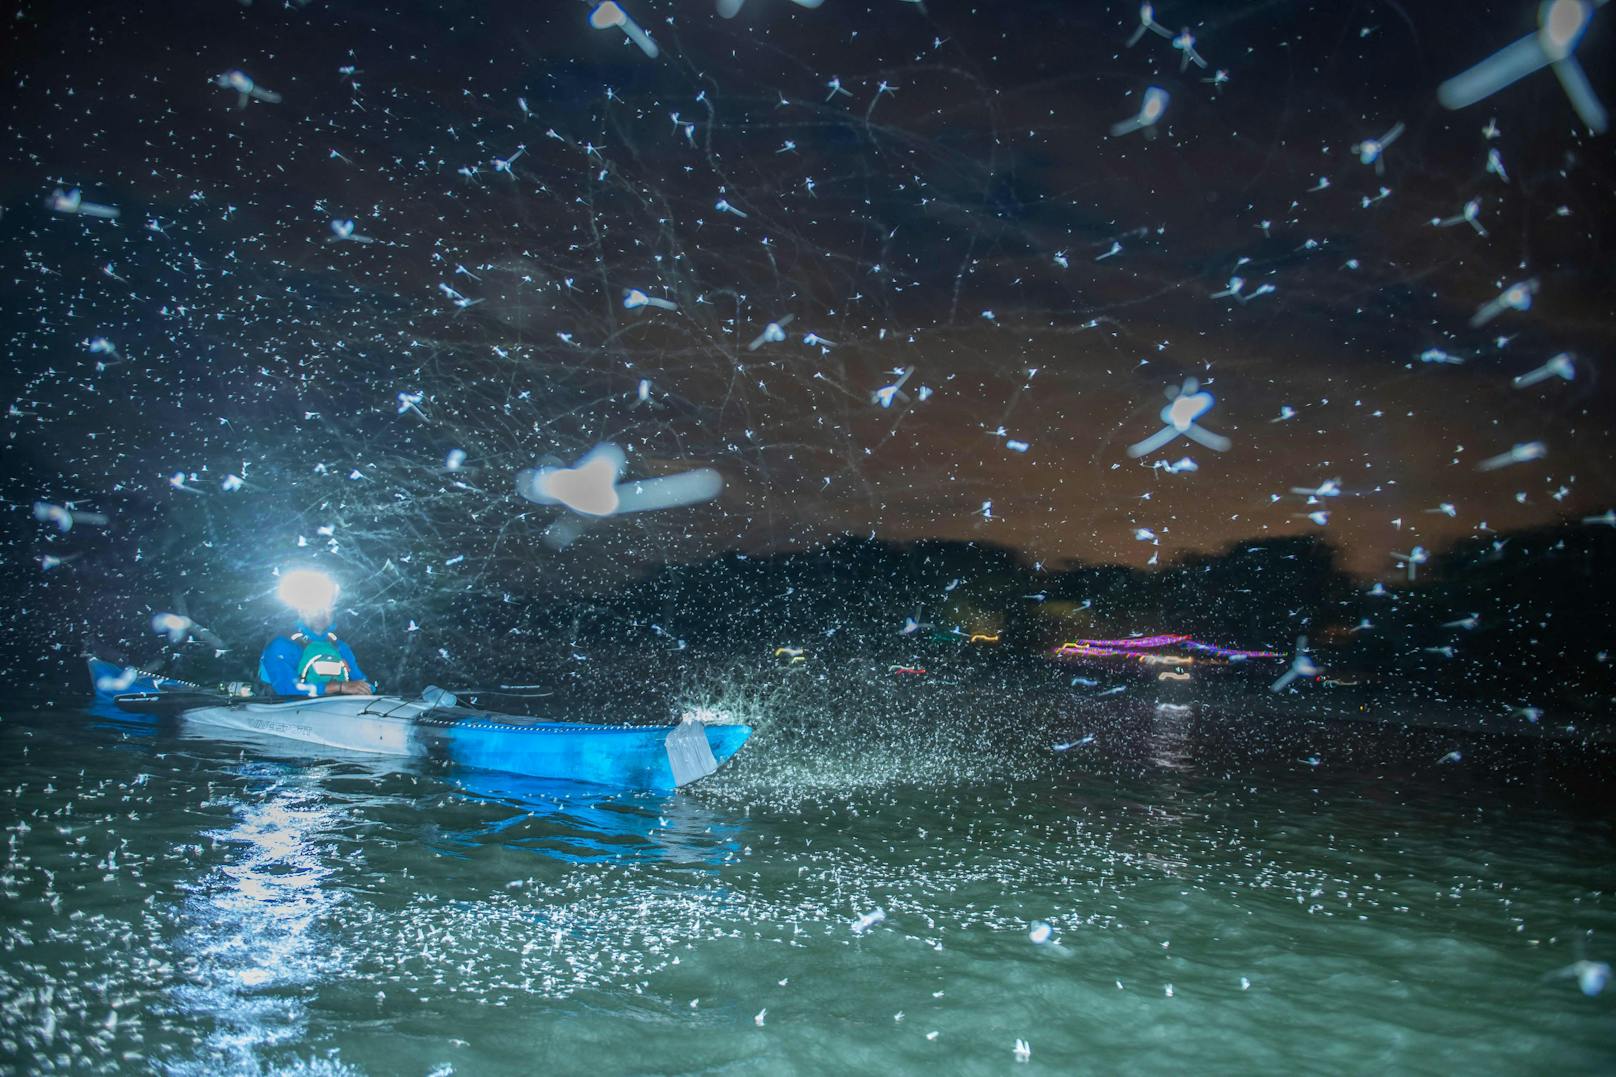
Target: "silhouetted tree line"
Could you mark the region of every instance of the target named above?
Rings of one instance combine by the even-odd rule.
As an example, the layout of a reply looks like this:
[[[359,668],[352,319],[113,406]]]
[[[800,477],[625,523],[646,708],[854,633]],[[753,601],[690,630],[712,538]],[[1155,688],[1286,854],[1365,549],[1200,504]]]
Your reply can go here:
[[[852,654],[899,661],[920,647],[980,634],[998,637],[989,657],[972,651],[970,661],[1038,660],[1069,639],[1175,632],[1226,645],[1292,653],[1301,635],[1330,676],[1382,692],[1515,704],[1594,706],[1612,700],[1612,652],[1616,652],[1616,601],[1605,568],[1616,553],[1616,529],[1568,524],[1466,540],[1434,558],[1415,581],[1397,580],[1377,587],[1342,570],[1334,547],[1315,535],[1244,541],[1215,554],[1192,554],[1155,571],[1116,565],[1066,564],[1037,570],[1012,549],[987,543],[926,540],[900,544],[848,536],[811,549],[756,556],[733,553],[696,563],[666,564],[593,592],[530,597],[432,596],[437,609],[419,609],[408,594],[355,595],[341,625],[374,675],[399,688],[427,683],[621,680],[639,667],[666,679],[683,664],[714,658],[767,660],[778,646],[802,647],[821,659]],[[202,681],[251,677],[258,648],[287,616],[263,603],[220,609],[193,595],[191,615],[233,644],[223,656],[192,641],[159,658],[139,611],[111,649]],[[921,628],[902,632],[911,617]]]

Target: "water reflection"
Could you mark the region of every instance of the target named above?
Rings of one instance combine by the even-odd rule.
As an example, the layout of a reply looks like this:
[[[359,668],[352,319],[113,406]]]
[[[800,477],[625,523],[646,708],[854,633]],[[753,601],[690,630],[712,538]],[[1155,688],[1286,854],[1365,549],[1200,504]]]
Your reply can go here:
[[[95,720],[91,724],[90,729],[115,733],[124,739],[144,739],[153,737],[159,730],[162,720],[158,716],[131,713],[120,709],[111,703],[93,702],[85,707],[86,712]]]
[[[596,785],[450,767],[442,763],[409,760],[321,746],[317,748],[266,734],[231,730],[226,743],[242,746],[257,754],[310,766],[339,767],[345,776],[366,775],[379,780],[402,775],[425,779],[428,794],[443,783],[465,795],[469,802],[514,811],[499,818],[460,824],[460,812],[434,812],[434,833],[442,848],[463,849],[492,842],[520,848],[566,863],[629,860],[663,861],[677,864],[717,866],[738,853],[741,829],[732,819],[701,804],[689,795],[621,790]],[[181,739],[221,742],[219,730],[180,726]],[[430,799],[421,799],[421,811],[432,812]]]
[[[718,866],[738,854],[742,828],[729,817],[702,804],[688,795],[605,790],[597,786],[512,775],[469,771],[455,774],[450,783],[474,801],[516,811],[506,817],[455,832],[454,838],[472,845],[495,839],[567,863],[632,860],[659,861],[688,866]]]
[[[1144,738],[1144,745],[1152,763],[1161,768],[1180,773],[1190,773],[1193,769],[1193,759],[1190,747],[1191,720],[1193,715],[1193,706],[1187,703],[1162,701],[1156,704]]]
[[[342,950],[325,939],[321,921],[341,899],[341,892],[330,885],[335,840],[346,813],[320,786],[322,771],[254,761],[237,768],[246,785],[239,794],[227,797],[237,818],[233,825],[204,833],[225,855],[217,869],[183,888],[189,892],[179,913],[186,982],[173,990],[175,1008],[210,1031],[199,1047],[201,1058],[174,1071],[205,1073],[254,1071],[262,1050],[307,1039],[308,1014],[299,989],[328,980],[341,971]]]

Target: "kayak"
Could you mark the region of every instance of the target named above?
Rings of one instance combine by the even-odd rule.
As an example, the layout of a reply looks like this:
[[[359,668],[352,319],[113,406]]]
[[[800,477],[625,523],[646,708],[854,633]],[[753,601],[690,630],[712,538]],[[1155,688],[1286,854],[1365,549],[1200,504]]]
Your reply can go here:
[[[235,697],[90,658],[90,671],[98,702],[128,714],[174,716],[189,727],[270,736],[347,751],[446,763],[466,768],[635,789],[671,791],[708,776],[738,752],[752,732],[748,725],[707,724],[691,715],[676,723],[653,725],[612,725],[507,715],[458,706],[441,696],[434,700],[375,695],[304,698]]]

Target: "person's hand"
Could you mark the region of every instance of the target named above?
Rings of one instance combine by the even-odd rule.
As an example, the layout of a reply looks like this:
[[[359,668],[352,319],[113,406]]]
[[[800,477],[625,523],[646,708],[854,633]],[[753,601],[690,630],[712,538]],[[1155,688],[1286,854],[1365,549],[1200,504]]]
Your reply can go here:
[[[348,694],[361,695],[368,695],[373,694],[373,688],[369,681],[362,680],[346,682]]]

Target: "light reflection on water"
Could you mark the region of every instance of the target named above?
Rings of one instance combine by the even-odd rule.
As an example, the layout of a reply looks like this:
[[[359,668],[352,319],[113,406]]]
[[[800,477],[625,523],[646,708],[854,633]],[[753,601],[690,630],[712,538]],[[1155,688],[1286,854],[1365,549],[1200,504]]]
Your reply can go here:
[[[264,1049],[299,1042],[308,1034],[308,1016],[299,990],[306,985],[342,976],[342,948],[323,935],[323,921],[344,895],[331,886],[333,839],[344,820],[343,813],[320,788],[321,771],[271,763],[251,763],[240,767],[240,792],[229,806],[237,818],[233,826],[203,832],[224,854],[224,862],[196,883],[188,884],[177,922],[179,951],[188,961],[190,980],[175,988],[173,1005],[183,1016],[210,1030],[194,1062],[170,1067],[175,1072],[251,1072]]]
[[[651,859],[691,866],[720,864],[736,856],[742,831],[726,815],[710,810],[691,796],[605,790],[595,786],[512,775],[461,771],[447,780],[470,800],[514,812],[502,818],[479,824],[445,839],[473,847],[494,839],[569,863]]]
[[[173,1071],[531,1072],[536,1059],[561,1072],[945,1068],[953,1072],[1000,1071],[1016,1038],[1032,1042],[1034,1067],[1117,1070],[1360,1069],[1371,1059],[1410,1072],[1608,1067],[1613,1059],[1609,995],[1590,999],[1553,973],[1580,956],[1608,960],[1615,923],[1609,825],[1564,795],[1578,757],[1510,740],[1464,740],[1465,768],[1438,765],[1451,734],[1258,719],[1165,694],[1099,709],[1059,709],[1043,727],[1025,700],[1021,725],[921,712],[908,726],[762,728],[736,767],[678,797],[625,794],[500,775],[434,773],[274,745],[70,725],[59,714],[0,735],[30,753],[0,753],[0,806],[11,844],[0,973],[0,1054],[37,1065],[79,1043],[83,1068]],[[879,906],[887,919],[857,935],[852,922]],[[1048,747],[1090,732],[1093,743],[1059,754]],[[1029,941],[1032,921],[1052,924],[1053,943]],[[108,998],[124,1016],[107,1028]]]

